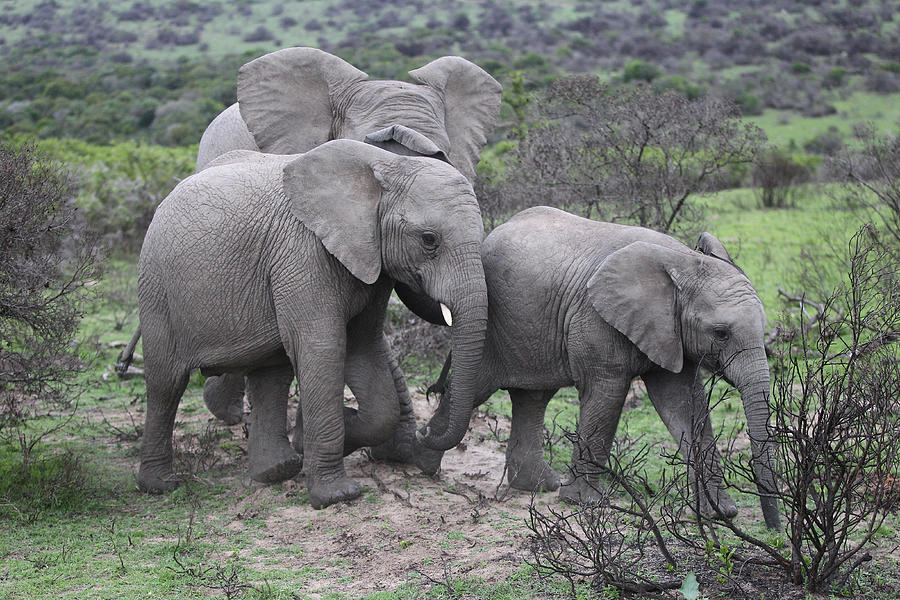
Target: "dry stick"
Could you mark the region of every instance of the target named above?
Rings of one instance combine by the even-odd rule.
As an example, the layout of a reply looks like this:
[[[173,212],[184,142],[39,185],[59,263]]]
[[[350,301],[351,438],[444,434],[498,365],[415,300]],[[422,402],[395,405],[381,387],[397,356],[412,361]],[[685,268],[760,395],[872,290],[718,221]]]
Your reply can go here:
[[[398,499],[401,503],[410,508],[417,508],[410,502],[410,493],[407,489],[407,494],[405,497],[397,491],[388,487],[387,485],[377,474],[375,465],[373,466],[370,472],[366,473],[366,475],[373,479],[379,491],[384,494],[390,493]]]

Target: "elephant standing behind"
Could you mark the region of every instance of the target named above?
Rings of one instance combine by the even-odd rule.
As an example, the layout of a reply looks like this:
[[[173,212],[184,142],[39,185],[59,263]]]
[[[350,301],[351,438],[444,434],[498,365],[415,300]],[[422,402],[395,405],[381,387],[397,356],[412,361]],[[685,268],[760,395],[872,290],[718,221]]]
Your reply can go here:
[[[772,443],[768,428],[769,371],[763,341],[766,322],[762,304],[746,276],[731,261],[721,243],[708,233],[701,238],[706,253],[695,252],[671,237],[648,229],[591,221],[553,208],[537,207],[521,212],[489,234],[481,246],[489,299],[489,314],[483,362],[474,382],[475,407],[499,389],[508,389],[512,403],[512,427],[506,456],[510,485],[523,489],[556,489],[561,481],[544,460],[541,445],[544,414],[548,401],[560,387],[575,385],[580,395],[579,442],[573,453],[572,477],[560,488],[560,496],[574,502],[596,501],[599,476],[591,465],[606,463],[631,379],[640,376],[657,411],[684,454],[691,450],[692,416],[705,416],[701,443],[710,449],[706,473],[713,473],[711,493],[723,515],[734,516],[738,510],[725,492],[702,387],[697,385],[699,366],[721,371],[742,395],[766,525],[776,528],[780,520],[774,498],[766,492],[775,489]],[[458,403],[451,388],[428,425],[444,431]],[[439,468],[441,454],[428,451],[428,439],[417,454],[424,470],[434,472]],[[458,384],[463,375],[453,373],[452,382]],[[710,508],[702,494],[702,507]],[[458,399],[465,406],[470,398]]]
[[[481,151],[498,118],[502,88],[496,80],[478,66],[462,58],[447,55],[408,73],[417,83],[368,79],[368,75],[336,56],[314,48],[296,47],[275,51],[242,65],[238,78],[237,101],[213,120],[200,140],[196,171],[202,170],[227,151],[250,150],[276,154],[303,153],[327,141],[343,138],[365,141],[398,154],[428,156],[450,162],[472,183]],[[204,399],[213,414],[231,424],[241,421],[244,387],[240,376],[209,377],[204,389]],[[404,376],[392,359],[396,392],[401,408],[401,425],[392,441],[372,450],[375,456],[408,461],[413,447],[409,443],[416,426]],[[433,323],[447,324],[437,303],[398,281],[396,290],[399,297],[415,314]]]
[[[234,373],[247,376],[249,397],[272,422],[256,422],[250,431],[250,464],[266,458],[266,467],[296,472],[297,458],[285,434],[288,385],[296,372],[303,402],[303,449],[311,504],[317,508],[357,496],[362,488],[344,473],[342,455],[357,448],[388,440],[397,425],[399,414],[383,328],[385,309],[395,280],[447,306],[455,321],[451,339],[455,369],[470,376],[479,365],[486,324],[487,303],[480,251],[484,225],[470,184],[455,168],[436,160],[400,156],[357,141],[335,140],[299,156],[264,156],[236,153],[180,183],[160,205],[145,237],[139,264],[139,302],[144,344],[147,408],[137,483],[150,493],[171,490],[179,483],[172,469],[172,435],[177,406],[193,368],[208,374]],[[345,380],[359,399],[359,412],[343,410],[343,392]],[[459,432],[436,430],[434,444],[444,445]],[[453,389],[462,398],[472,394],[464,389]]]

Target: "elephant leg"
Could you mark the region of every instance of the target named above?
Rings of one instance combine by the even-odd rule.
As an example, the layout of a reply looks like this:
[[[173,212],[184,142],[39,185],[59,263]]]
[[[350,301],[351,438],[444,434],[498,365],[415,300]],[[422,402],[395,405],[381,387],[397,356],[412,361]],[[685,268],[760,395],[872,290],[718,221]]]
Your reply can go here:
[[[392,361],[386,336],[380,331],[373,339],[366,335],[367,327],[351,326],[348,332],[348,346],[345,367],[345,381],[357,399],[359,407],[358,411],[351,409],[344,410],[345,427],[344,454],[348,454],[361,447],[381,444],[391,439],[398,427],[401,405],[398,399],[398,391],[393,374],[396,362]],[[401,372],[400,377],[405,385]]]
[[[399,419],[392,438],[385,442],[371,448],[371,454],[374,459],[378,460],[407,463],[413,460],[415,437],[417,427],[415,415],[406,380],[395,357],[390,354],[389,363],[399,408]]]
[[[247,375],[247,392],[251,407],[251,422],[249,430],[248,453],[250,477],[256,481],[267,484],[279,482],[293,477],[299,473],[302,467],[302,459],[293,449],[287,437],[287,422],[286,415],[290,384],[293,378],[293,369],[288,365],[255,370]]]
[[[721,458],[716,448],[706,398],[701,381],[697,377],[697,365],[687,363],[679,374],[661,370],[645,374],[643,378],[651,401],[679,448],[679,452],[689,465],[689,479],[693,493],[698,495],[701,513],[708,516],[716,516],[706,493],[701,493],[698,483],[705,483],[709,494],[717,504],[720,512],[728,519],[737,515],[737,507],[724,488]],[[692,443],[698,424],[700,437],[697,444]],[[701,465],[702,478],[698,477],[696,468]]]
[[[574,504],[595,503],[603,501],[604,487],[601,481],[601,474],[608,461],[614,437],[630,382],[626,377],[593,377],[579,387],[580,413],[576,432],[577,436],[573,451],[573,460],[567,480],[561,485],[559,495],[563,501]]]
[[[303,461],[311,506],[317,509],[358,497],[362,491],[362,486],[346,475],[343,462],[344,436],[343,404],[345,345],[345,327],[343,323],[329,323],[324,319],[313,320],[319,327],[300,336],[290,336],[286,345],[299,382],[303,446]]]
[[[207,407],[214,416],[223,421],[228,425],[235,425],[243,421],[243,401],[245,384],[243,375],[227,373],[219,376],[210,376],[205,382],[203,392],[203,398]]]
[[[142,438],[140,464],[137,480],[140,489],[149,493],[161,493],[171,491],[178,487],[180,481],[173,471],[173,432],[178,403],[189,381],[190,369],[187,365],[180,365],[171,359],[174,354],[174,340],[168,335],[156,333],[159,329],[153,326],[151,321],[144,325],[145,375],[147,394],[145,422]]]
[[[545,411],[548,403],[557,390],[534,390],[510,389],[509,393],[512,403],[512,426],[506,454],[507,477],[511,487],[528,491],[553,491],[560,487],[560,476],[544,461],[542,443]]]

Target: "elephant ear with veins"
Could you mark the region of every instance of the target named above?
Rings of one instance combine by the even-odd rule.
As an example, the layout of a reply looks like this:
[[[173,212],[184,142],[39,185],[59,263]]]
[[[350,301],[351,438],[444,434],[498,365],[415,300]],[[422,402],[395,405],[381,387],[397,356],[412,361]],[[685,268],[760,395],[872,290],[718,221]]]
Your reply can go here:
[[[672,372],[679,373],[683,366],[683,349],[680,320],[677,312],[678,272],[689,266],[690,254],[644,242],[634,242],[610,255],[603,261],[587,283],[588,294],[593,307],[607,323],[626,336],[654,363]]]
[[[360,142],[342,139],[328,142],[286,164],[283,173],[283,187],[290,202],[292,214],[317,236],[328,252],[335,256],[357,279],[372,285],[379,277],[382,265],[378,207],[383,191],[379,178],[379,163],[385,164],[398,159],[396,155]]]
[[[239,71],[237,93],[241,116],[262,152],[277,154],[290,154],[308,151],[332,138],[333,112],[331,97],[336,91],[357,81],[368,79],[367,74],[335,56],[314,48],[285,48],[244,64]]]
[[[435,60],[418,69],[408,72],[414,81],[430,86],[442,94],[445,110],[445,127],[451,146],[449,160],[470,182],[474,181],[475,167],[480,157],[480,153],[487,140],[487,136],[493,128],[499,115],[502,88],[498,82],[480,67],[460,57],[446,56]]]

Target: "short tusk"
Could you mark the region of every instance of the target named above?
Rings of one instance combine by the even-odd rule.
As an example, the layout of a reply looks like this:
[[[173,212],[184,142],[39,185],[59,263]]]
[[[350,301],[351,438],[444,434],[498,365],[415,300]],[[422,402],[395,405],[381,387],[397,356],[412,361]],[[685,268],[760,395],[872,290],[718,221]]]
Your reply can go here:
[[[452,326],[452,314],[449,308],[444,304],[440,303],[441,312],[447,326]]]
[[[421,443],[424,439],[430,435],[430,426],[425,425],[424,431],[420,430],[416,430],[415,435],[417,442]]]

